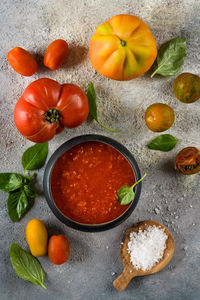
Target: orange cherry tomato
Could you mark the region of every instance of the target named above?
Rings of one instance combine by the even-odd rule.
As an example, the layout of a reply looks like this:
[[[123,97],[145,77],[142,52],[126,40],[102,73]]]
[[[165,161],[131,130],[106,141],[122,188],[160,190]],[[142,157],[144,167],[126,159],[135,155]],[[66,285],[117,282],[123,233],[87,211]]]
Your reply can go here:
[[[106,77],[116,80],[129,80],[140,76],[149,70],[157,56],[157,51],[156,42],[148,26],[139,18],[135,16],[121,14],[113,17],[99,26],[90,41],[89,53],[92,66],[101,74]]]
[[[48,254],[49,258],[53,263],[58,265],[62,264],[66,262],[69,256],[70,252],[70,247],[69,243],[67,239],[64,235],[54,235],[49,239],[48,248]]]
[[[44,65],[49,68],[49,69],[54,70],[58,69],[64,62],[68,54],[68,46],[67,42],[61,39],[57,39],[50,44],[46,50],[44,57]]]
[[[195,147],[187,147],[183,149],[177,154],[175,161],[175,169],[179,171],[181,173],[185,175],[189,175],[194,174],[200,172],[200,151]]]
[[[147,127],[151,130],[155,132],[160,132],[164,131],[168,129],[173,125],[174,121],[175,118],[173,109],[169,106],[165,104],[160,103],[157,103],[150,105],[147,109],[145,113],[145,119]]]
[[[8,52],[7,57],[9,63],[16,72],[24,76],[32,76],[37,70],[37,63],[34,58],[29,52],[24,49],[19,47],[15,47],[10,51]]]

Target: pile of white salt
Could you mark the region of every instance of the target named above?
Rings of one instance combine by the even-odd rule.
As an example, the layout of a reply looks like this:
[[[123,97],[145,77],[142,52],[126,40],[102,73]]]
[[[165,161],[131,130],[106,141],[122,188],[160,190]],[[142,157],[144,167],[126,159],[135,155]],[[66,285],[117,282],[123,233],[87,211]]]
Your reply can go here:
[[[135,269],[140,269],[144,271],[149,270],[159,262],[163,257],[164,251],[166,248],[166,242],[168,238],[167,234],[165,233],[165,229],[160,226],[154,226],[156,225],[147,227],[147,229],[143,231],[140,229],[136,232],[130,232],[130,240],[128,244],[128,252],[130,255],[130,260]]]

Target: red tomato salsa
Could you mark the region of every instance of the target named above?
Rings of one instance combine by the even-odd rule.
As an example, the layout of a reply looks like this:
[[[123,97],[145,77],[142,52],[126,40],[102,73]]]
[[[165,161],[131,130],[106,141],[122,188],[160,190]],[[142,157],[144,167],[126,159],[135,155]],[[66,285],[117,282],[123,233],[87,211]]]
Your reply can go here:
[[[135,182],[135,178],[133,170],[126,158],[118,151],[114,148],[104,143],[98,142],[85,142],[77,145],[68,150],[57,160],[53,168],[51,176],[51,190],[54,201],[56,205],[63,214],[69,218],[79,223],[88,224],[99,224],[108,222],[117,218],[125,212],[130,205],[120,205],[117,199],[117,192],[120,187],[124,185],[131,185]]]

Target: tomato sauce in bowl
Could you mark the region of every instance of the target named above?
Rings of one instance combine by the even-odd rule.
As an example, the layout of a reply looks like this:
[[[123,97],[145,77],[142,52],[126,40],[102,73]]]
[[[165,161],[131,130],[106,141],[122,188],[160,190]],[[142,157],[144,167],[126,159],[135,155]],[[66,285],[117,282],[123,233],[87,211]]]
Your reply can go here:
[[[62,214],[73,221],[83,224],[91,224],[96,225],[106,223],[115,220],[127,210],[131,204],[127,205],[120,205],[117,198],[117,192],[120,187],[124,185],[132,185],[135,181],[135,177],[133,169],[131,165],[125,157],[117,150],[113,147],[105,143],[97,141],[87,141],[74,146],[62,154],[55,163],[52,170],[50,180],[50,187],[52,196],[55,204]]]

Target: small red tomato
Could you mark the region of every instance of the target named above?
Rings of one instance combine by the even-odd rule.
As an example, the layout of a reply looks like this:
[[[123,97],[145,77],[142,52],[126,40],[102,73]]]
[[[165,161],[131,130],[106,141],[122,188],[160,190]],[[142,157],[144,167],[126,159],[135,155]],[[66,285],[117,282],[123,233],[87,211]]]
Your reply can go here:
[[[29,52],[24,49],[19,47],[15,47],[10,51],[8,52],[7,57],[9,63],[16,72],[24,76],[32,76],[37,70],[37,63],[34,58]]]
[[[200,172],[200,151],[195,147],[186,147],[180,151],[176,157],[175,162],[175,169],[179,171],[181,173],[185,175],[189,175],[194,174]]]
[[[46,50],[44,57],[44,65],[49,68],[49,69],[54,70],[58,69],[64,62],[68,54],[68,46],[67,42],[61,39],[57,39],[50,44]]]
[[[173,109],[169,106],[165,104],[161,103],[154,103],[148,107],[145,113],[145,120],[147,127],[151,130],[155,132],[160,132],[164,131],[168,129],[172,126],[174,122],[174,118],[175,118]]]
[[[62,264],[66,262],[69,256],[70,252],[70,247],[69,243],[67,239],[64,235],[54,235],[49,239],[48,248],[48,254],[49,258],[53,263],[58,265]]]

